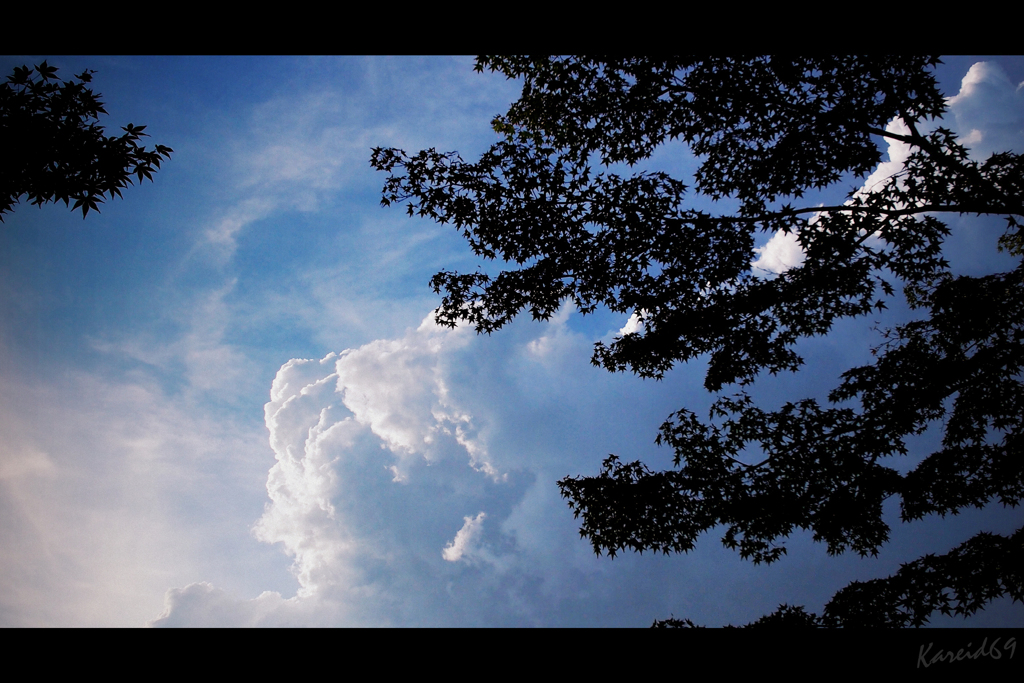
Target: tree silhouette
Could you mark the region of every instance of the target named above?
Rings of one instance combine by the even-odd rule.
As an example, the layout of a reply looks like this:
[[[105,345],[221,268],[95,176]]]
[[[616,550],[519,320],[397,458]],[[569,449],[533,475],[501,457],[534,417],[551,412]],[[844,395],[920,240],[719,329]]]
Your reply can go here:
[[[88,69],[74,79],[61,82],[56,77],[57,69],[44,62],[33,69],[19,66],[0,88],[0,148],[4,151],[0,167],[0,221],[24,195],[34,205],[62,201],[73,210],[81,208],[84,218],[90,210],[98,211],[105,198],[122,197],[121,190],[134,182],[133,177],[150,179],[163,158],[170,158],[171,148],[159,144],[151,151],[139,145],[145,126],[126,125],[121,136],[107,137],[98,122],[99,114],[107,114],[98,95],[86,87],[95,72]]]
[[[977,278],[953,275],[941,251],[949,230],[939,215],[1002,215],[1008,224],[998,246],[1019,259],[1024,249],[1018,220],[1024,213],[1024,162],[1011,151],[973,162],[950,130],[924,126],[946,110],[932,72],[937,58],[479,58],[475,66],[525,80],[521,98],[492,123],[502,138],[472,164],[451,153],[376,148],[370,163],[388,174],[381,204],[406,203],[408,213],[455,225],[479,256],[507,264],[501,274],[439,272],[430,283],[443,298],[436,319],[451,328],[463,320],[490,334],[524,311],[546,320],[568,299],[586,316],[600,306],[638,316],[640,328],[594,348],[593,364],[657,379],[677,363],[707,357],[706,390],[720,394],[706,420],[684,408],[668,418],[656,441],[675,450],[675,469],[659,472],[609,455],[597,476],[567,477],[558,484],[596,552],[688,552],[703,532],[723,526],[723,544],[756,563],[777,561],[787,551],[780,540],[803,528],[834,555],[849,550],[873,556],[889,538],[882,502],[897,495],[903,522],[998,502],[1015,507],[1024,492],[1021,424],[1024,419],[1024,268]],[[970,615],[1000,595],[1024,601],[1024,531],[1007,538],[982,532],[948,553],[911,561],[889,578],[853,583],[837,593],[820,616],[788,605],[750,625],[857,626],[923,626],[934,612]],[[793,348],[801,338],[828,334],[834,322],[884,308],[899,288],[919,319],[885,331],[873,364],[848,370],[824,406],[810,397],[764,411],[745,390],[760,373],[798,370],[804,361]],[[673,138],[687,143],[700,162],[692,184],[697,194],[737,204],[735,213],[719,215],[685,207],[686,184],[664,172],[612,173],[609,164],[637,164]],[[855,191],[841,204],[795,208],[790,201],[878,167],[886,138],[912,148],[901,170],[869,191]],[[794,235],[805,255],[803,264],[770,278],[753,272],[754,238],[758,233]],[[907,438],[941,424],[943,444],[906,475],[883,463],[884,457],[908,455]],[[689,620],[668,619],[655,625],[693,626]]]

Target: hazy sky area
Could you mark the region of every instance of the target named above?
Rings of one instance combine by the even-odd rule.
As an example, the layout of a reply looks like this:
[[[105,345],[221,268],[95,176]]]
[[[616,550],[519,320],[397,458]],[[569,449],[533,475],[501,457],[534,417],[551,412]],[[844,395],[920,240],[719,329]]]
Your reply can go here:
[[[470,57],[0,57],[3,73],[47,59],[65,79],[88,68],[110,115],[102,119],[109,135],[131,121],[175,152],[155,176],[84,219],[61,206],[18,205],[0,226],[0,626],[328,626],[644,626],[671,615],[711,626],[749,622],[788,602],[818,613],[833,593],[850,582],[886,576],[925,553],[943,553],[984,529],[1006,535],[1024,524],[1024,509],[989,508],[901,525],[895,500],[886,506],[893,537],[876,558],[832,557],[805,532],[788,539],[789,555],[769,567],[751,565],[709,533],[689,555],[596,557],[554,482],[568,475],[595,475],[607,453],[667,469],[673,452],[653,444],[660,423],[684,405],[701,413],[711,404],[700,363],[675,368],[661,383],[608,372],[589,364],[593,342],[610,339],[630,322],[605,310],[585,318],[567,306],[544,324],[523,318],[490,337],[434,326],[430,314],[440,301],[426,283],[440,269],[471,271],[480,263],[454,229],[378,204],[385,176],[368,165],[372,146],[455,151],[472,161],[496,139],[489,122],[519,96],[520,83],[473,71]],[[936,71],[952,108],[945,121],[978,154],[1024,149],[1024,58],[955,56]],[[898,300],[882,316],[837,324],[832,335],[800,344],[807,363],[802,373],[759,380],[752,393],[767,406],[828,393],[844,369],[869,362],[875,331],[908,315]],[[994,249],[1006,221],[953,217],[947,255],[957,272],[976,275],[1009,269],[1015,261]],[[766,275],[800,264],[799,248],[765,235],[757,263]],[[660,149],[645,167],[669,170],[687,182],[696,162],[680,143]],[[1006,599],[965,624],[1022,627],[1024,607]],[[928,432],[900,467],[909,468],[939,442]],[[895,147],[876,179],[898,170],[903,151]],[[829,197],[865,185],[852,177]],[[964,625],[964,620],[935,617],[934,625]]]

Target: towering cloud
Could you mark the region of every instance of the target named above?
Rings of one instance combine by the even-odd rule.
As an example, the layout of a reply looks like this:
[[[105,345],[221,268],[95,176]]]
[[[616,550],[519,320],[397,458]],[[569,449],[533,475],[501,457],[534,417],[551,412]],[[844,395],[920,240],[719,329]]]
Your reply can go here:
[[[554,480],[589,463],[609,444],[616,418],[643,407],[633,391],[649,394],[649,384],[612,376],[588,365],[586,339],[568,330],[569,308],[545,324],[519,321],[495,337],[479,337],[470,329],[438,328],[432,315],[397,338],[379,340],[316,360],[292,359],[275,376],[264,416],[276,462],[267,479],[268,505],[252,530],[258,540],[279,545],[292,559],[299,590],[292,598],[269,592],[251,601],[233,597],[210,584],[194,584],[168,592],[164,613],[152,624],[397,624],[545,623],[552,605],[586,602],[593,582],[607,573],[628,570],[625,562],[609,567],[580,540],[571,512],[558,495]],[[668,407],[651,410],[648,437]],[[609,382],[622,388],[608,395]],[[575,607],[581,617],[590,608]]]

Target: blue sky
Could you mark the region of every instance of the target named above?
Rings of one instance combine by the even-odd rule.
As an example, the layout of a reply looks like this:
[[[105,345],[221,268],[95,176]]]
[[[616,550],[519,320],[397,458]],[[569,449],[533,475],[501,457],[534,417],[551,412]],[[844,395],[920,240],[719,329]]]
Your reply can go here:
[[[438,300],[426,283],[440,269],[467,270],[478,264],[456,231],[378,204],[384,178],[368,165],[372,146],[455,150],[472,160],[494,140],[488,123],[518,96],[519,83],[474,71],[469,57],[0,57],[4,72],[48,58],[66,78],[89,67],[106,104],[108,132],[131,121],[175,151],[156,176],[83,219],[62,206],[18,206],[0,228],[0,626],[268,625],[515,626],[598,625],[643,626],[672,614],[712,626],[754,620],[784,602],[819,611],[835,590],[852,580],[885,576],[926,552],[944,552],[983,529],[1005,533],[1020,527],[1024,512],[996,507],[901,526],[891,505],[892,540],[876,558],[831,557],[805,534],[789,539],[789,555],[769,568],[744,562],[709,533],[690,555],[595,557],[554,483],[566,475],[594,474],[608,452],[668,468],[672,453],[653,444],[660,422],[683,406],[699,411],[709,405],[700,364],[676,368],[661,383],[608,373],[589,364],[593,341],[612,338],[628,321],[605,310],[584,318],[567,307],[546,324],[523,319],[489,337],[435,327],[429,317]],[[1002,57],[955,57],[937,71],[952,108],[946,122],[979,153],[1024,149],[1024,59]],[[867,360],[874,319],[844,322],[833,335],[801,345],[809,364],[802,373],[758,382],[757,395],[767,403],[827,393],[844,369]],[[1008,268],[1013,260],[994,254],[1001,221],[953,220],[948,255],[958,272],[977,274]],[[1024,607],[1003,600],[967,624],[1021,626]],[[800,261],[790,245],[764,237],[761,267],[778,270]],[[694,163],[682,145],[661,149],[649,163],[684,176]],[[926,433],[908,464],[936,441]],[[906,313],[895,303],[883,325]]]

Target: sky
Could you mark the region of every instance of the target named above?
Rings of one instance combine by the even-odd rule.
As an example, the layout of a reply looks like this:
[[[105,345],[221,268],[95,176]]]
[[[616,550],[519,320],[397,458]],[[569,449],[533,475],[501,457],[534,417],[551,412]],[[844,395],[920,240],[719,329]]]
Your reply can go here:
[[[522,83],[474,71],[471,57],[60,57],[0,56],[4,73],[48,59],[65,78],[89,68],[106,105],[108,134],[131,121],[175,152],[158,173],[86,218],[63,207],[18,205],[0,226],[0,626],[646,626],[672,615],[710,626],[747,623],[788,602],[818,613],[834,592],[852,581],[884,577],[925,553],[944,553],[982,530],[1006,534],[1020,527],[1024,512],[997,506],[901,525],[894,500],[885,509],[893,534],[877,557],[831,556],[805,532],[787,539],[788,555],[774,565],[753,565],[722,546],[715,529],[690,554],[595,556],[555,483],[566,475],[595,475],[607,453],[668,469],[673,453],[653,443],[661,422],[682,406],[701,412],[710,405],[700,362],[677,367],[658,383],[590,365],[592,344],[636,327],[636,319],[602,310],[585,317],[566,305],[547,323],[522,318],[491,336],[437,327],[430,316],[440,300],[426,284],[438,270],[475,270],[478,262],[456,230],[379,205],[384,176],[368,165],[373,146],[456,151],[470,161],[496,141],[489,122],[517,98]],[[951,108],[944,121],[981,159],[994,151],[1024,151],[1024,58],[955,56],[935,71]],[[908,311],[896,301],[883,318],[842,322],[830,336],[800,343],[808,365],[801,373],[758,381],[756,395],[767,404],[828,393],[844,369],[868,362],[876,326],[897,323]],[[956,272],[975,275],[1006,270],[1016,261],[995,251],[1001,221],[953,218],[946,252]],[[1024,606],[1003,599],[969,620],[935,617],[933,626],[1024,626]],[[765,236],[755,266],[766,276],[800,265],[799,247],[781,236]],[[648,164],[686,177],[696,162],[683,145],[667,145]],[[895,173],[906,151],[895,146],[871,179],[851,179],[841,192]],[[937,443],[934,431],[921,437],[901,468],[909,468]]]

